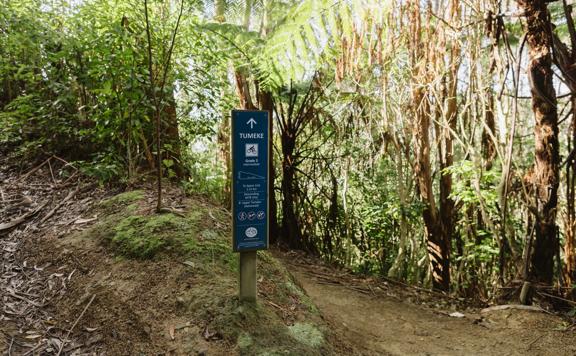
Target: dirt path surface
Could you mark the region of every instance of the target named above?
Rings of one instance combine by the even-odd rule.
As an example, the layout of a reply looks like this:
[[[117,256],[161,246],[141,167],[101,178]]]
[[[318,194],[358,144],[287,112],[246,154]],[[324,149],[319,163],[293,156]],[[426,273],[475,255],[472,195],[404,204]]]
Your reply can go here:
[[[292,258],[289,268],[317,306],[324,317],[345,342],[352,344],[361,355],[576,355],[576,332],[560,318],[545,312],[513,309],[484,311],[468,308],[456,317],[449,315],[456,312],[457,306],[429,307],[416,304],[418,297],[417,293],[398,292],[396,287],[351,281],[350,277],[334,276],[334,272],[326,268],[296,263]]]

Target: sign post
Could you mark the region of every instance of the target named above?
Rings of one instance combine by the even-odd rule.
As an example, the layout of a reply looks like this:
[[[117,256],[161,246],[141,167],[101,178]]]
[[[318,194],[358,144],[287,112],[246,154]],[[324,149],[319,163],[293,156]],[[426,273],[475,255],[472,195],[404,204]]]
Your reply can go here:
[[[240,274],[239,278],[240,286],[240,301],[255,302],[257,293],[256,280],[256,274],[257,250],[267,249],[269,232],[268,203],[269,165],[270,154],[269,133],[269,119],[267,111],[253,111],[233,110],[232,115],[232,132],[231,136],[232,156],[232,204],[233,226],[233,250],[240,253]]]

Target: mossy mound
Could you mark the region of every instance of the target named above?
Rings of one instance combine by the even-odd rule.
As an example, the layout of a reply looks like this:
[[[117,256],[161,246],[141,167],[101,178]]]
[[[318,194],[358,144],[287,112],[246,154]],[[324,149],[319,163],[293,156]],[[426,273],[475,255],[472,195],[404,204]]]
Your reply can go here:
[[[200,259],[199,266],[223,266],[232,270],[237,270],[237,262],[234,254],[230,248],[230,244],[222,226],[228,219],[223,212],[206,205],[199,204],[185,214],[162,213],[162,214],[151,213],[149,208],[146,208],[146,197],[144,191],[133,191],[120,194],[101,202],[99,207],[101,218],[98,223],[82,233],[99,239],[110,247],[113,252],[120,256],[141,259],[152,259],[163,253],[169,252],[188,257]]]
[[[155,214],[144,191],[135,191],[117,195],[100,203],[96,210],[100,218],[96,224],[75,236],[80,239],[89,239],[100,243],[120,259],[117,263],[122,263],[122,259],[136,259],[142,263],[171,260],[185,270],[183,284],[192,284],[193,288],[180,288],[177,293],[176,314],[193,321],[202,331],[194,337],[211,342],[221,342],[230,347],[232,352],[244,355],[326,355],[333,354],[330,344],[327,340],[328,330],[310,299],[302,290],[280,262],[265,251],[258,251],[259,301],[257,305],[243,304],[238,301],[237,294],[238,255],[232,252],[230,220],[230,214],[220,207],[192,199],[185,201],[188,208],[184,213]]]
[[[179,235],[181,231],[190,231],[190,228],[184,219],[177,219],[177,217],[171,214],[154,216],[129,216],[119,221],[117,225],[113,228],[114,233],[110,240],[121,253],[133,257],[144,258],[153,257],[156,253],[173,245],[177,242],[185,242],[185,237]]]

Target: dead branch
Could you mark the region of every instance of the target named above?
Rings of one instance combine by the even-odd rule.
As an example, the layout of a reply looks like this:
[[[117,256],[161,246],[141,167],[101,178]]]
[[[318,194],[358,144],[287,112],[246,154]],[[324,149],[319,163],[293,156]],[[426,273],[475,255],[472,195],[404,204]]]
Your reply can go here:
[[[42,163],[31,170],[16,180],[16,182],[19,182],[25,179],[32,174],[37,171],[49,162],[52,158],[53,157],[49,157],[49,158],[42,162]]]
[[[57,184],[57,182],[55,178],[52,166],[50,162],[50,160],[48,160],[48,164],[50,173],[52,180],[53,183],[56,184]]]
[[[67,333],[65,338],[63,339],[58,352],[56,356],[60,356],[62,352],[63,348],[67,341],[72,331],[79,321],[83,316],[89,307],[92,303],[96,296],[95,294],[94,294],[83,310]]]
[[[41,224],[52,217],[65,203],[77,194],[80,190],[80,186],[79,186],[73,191],[72,191],[59,203],[48,213],[43,217],[40,221]]]
[[[541,295],[546,297],[555,299],[560,300],[569,304],[576,306],[576,302],[574,301],[568,300],[568,299],[553,295],[548,293],[537,291],[537,293]]]
[[[55,155],[54,155],[50,158],[53,158],[60,161],[64,163],[64,167],[68,166],[72,166],[72,164],[64,159]],[[76,169],[75,167],[72,168]]]
[[[549,315],[549,312],[540,307],[536,306],[517,305],[515,304],[510,304],[506,305],[499,305],[486,308],[482,309],[480,313],[488,313],[488,312],[504,310],[510,309],[525,310],[541,312],[548,313]]]
[[[0,231],[7,230],[12,228],[24,222],[35,215],[43,209],[47,204],[47,202],[46,202],[34,210],[23,215],[7,223],[0,224]]]

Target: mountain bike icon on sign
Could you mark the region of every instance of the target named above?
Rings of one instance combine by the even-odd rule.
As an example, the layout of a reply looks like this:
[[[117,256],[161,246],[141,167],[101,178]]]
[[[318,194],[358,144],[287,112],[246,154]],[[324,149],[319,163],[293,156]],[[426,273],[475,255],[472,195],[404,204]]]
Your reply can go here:
[[[256,143],[245,144],[245,153],[246,157],[258,157],[258,144]]]

